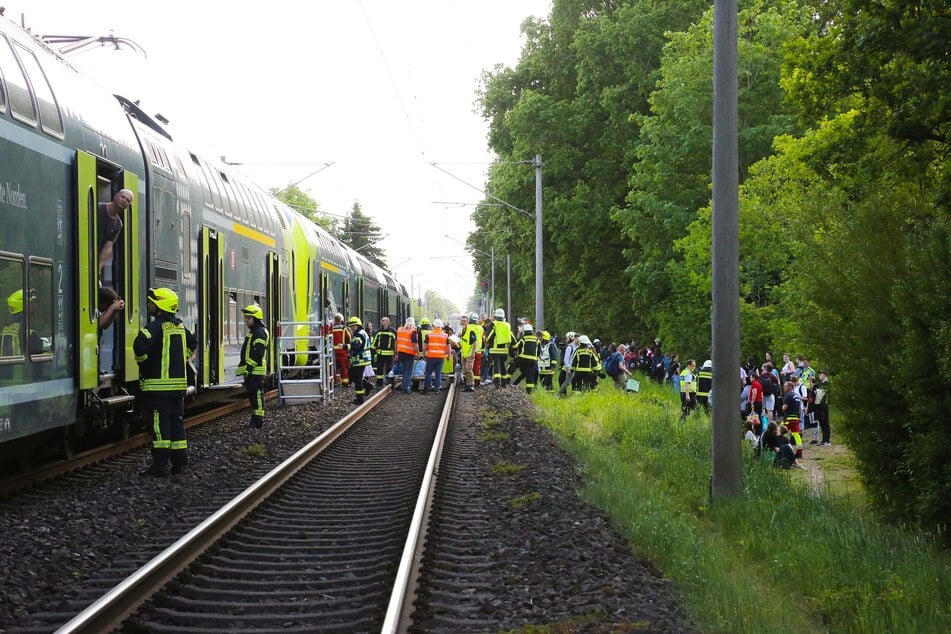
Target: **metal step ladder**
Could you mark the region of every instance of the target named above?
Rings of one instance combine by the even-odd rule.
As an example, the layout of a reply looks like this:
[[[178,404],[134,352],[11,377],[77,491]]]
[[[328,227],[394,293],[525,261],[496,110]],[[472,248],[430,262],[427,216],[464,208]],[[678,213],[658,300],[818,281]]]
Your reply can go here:
[[[278,346],[277,351],[278,355],[277,378],[280,405],[284,405],[288,402],[304,402],[320,400],[324,405],[334,398],[334,355],[332,335],[321,334],[323,326],[321,322],[306,322],[280,321],[279,325],[281,334],[277,339]]]

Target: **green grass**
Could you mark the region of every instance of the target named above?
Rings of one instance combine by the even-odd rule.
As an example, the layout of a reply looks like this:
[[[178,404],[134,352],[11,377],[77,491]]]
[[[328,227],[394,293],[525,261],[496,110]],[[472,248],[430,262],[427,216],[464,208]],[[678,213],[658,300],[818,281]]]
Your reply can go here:
[[[560,399],[541,390],[533,395],[543,422],[559,436],[564,447],[576,455],[587,478],[586,499],[608,512],[639,555],[649,559],[682,589],[684,605],[702,630],[708,632],[951,632],[951,557],[925,536],[881,524],[866,511],[861,487],[846,451],[824,453],[830,475],[817,487],[805,471],[772,469],[767,463],[753,461],[746,447],[742,464],[745,496],[711,505],[709,493],[711,443],[709,418],[697,412],[681,423],[679,402],[671,389],[642,380],[640,394],[624,394],[603,382],[596,391]],[[737,442],[742,442],[738,421]]]
[[[263,457],[267,455],[267,449],[265,445],[261,444],[253,444],[246,447],[244,451],[247,455],[254,457]]]

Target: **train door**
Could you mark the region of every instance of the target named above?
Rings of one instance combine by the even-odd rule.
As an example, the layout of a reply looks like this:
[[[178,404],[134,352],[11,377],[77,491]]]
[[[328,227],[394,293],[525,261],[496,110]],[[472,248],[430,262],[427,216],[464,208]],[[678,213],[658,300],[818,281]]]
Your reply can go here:
[[[280,319],[280,287],[281,279],[280,274],[279,259],[276,253],[269,252],[267,258],[267,304],[265,308],[266,314],[266,324],[269,332],[273,337],[281,334],[277,328],[277,323]],[[276,371],[277,363],[277,345],[272,341],[268,351],[268,366],[272,371]]]
[[[215,229],[205,226],[201,228],[200,281],[199,344],[202,351],[201,365],[202,371],[202,384],[206,386],[219,384],[221,380],[221,373],[224,366],[224,354],[222,326],[223,320],[223,284],[224,238]]]
[[[360,317],[361,319],[366,320],[367,316],[365,312],[364,291],[365,293],[365,281],[362,277],[357,279],[356,308],[354,314]]]
[[[345,321],[351,316],[355,314],[352,310],[350,291],[350,281],[347,277],[342,280],[342,297],[341,299],[342,311]]]
[[[77,380],[79,389],[99,388],[101,374],[114,375],[124,382],[138,379],[138,368],[130,348],[139,328],[141,267],[140,262],[140,202],[138,194],[138,177],[114,164],[79,149],[76,160],[77,192],[76,202],[77,332]],[[104,227],[99,227],[99,205],[108,203],[121,188],[133,191],[133,201],[122,215],[123,227],[118,235],[108,236]],[[101,333],[98,328],[99,290],[106,287],[113,288],[126,302],[125,310],[115,322]],[[106,241],[112,242],[112,254],[107,258],[101,257]]]

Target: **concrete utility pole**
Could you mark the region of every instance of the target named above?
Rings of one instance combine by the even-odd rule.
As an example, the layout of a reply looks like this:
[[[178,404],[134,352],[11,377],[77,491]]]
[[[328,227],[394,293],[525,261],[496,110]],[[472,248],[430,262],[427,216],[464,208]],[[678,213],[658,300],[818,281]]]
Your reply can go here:
[[[542,162],[541,155],[537,154],[533,163],[535,170],[535,243],[536,248],[535,259],[535,330],[544,330],[544,308],[543,253],[542,194]]]
[[[511,269],[510,256],[506,255],[507,277],[507,294],[506,313],[510,326],[514,327],[515,319],[512,313],[511,286]]]
[[[711,496],[714,501],[740,495],[743,489],[740,460],[741,442],[736,423],[740,392],[739,377],[739,291],[738,170],[737,41],[738,33],[737,0],[714,0],[713,137],[712,288],[712,359],[714,368],[713,385],[715,404],[712,410],[712,461]]]
[[[494,244],[490,248],[491,274],[491,309],[485,312],[490,313],[496,309],[495,300],[496,296],[495,291],[495,265]]]

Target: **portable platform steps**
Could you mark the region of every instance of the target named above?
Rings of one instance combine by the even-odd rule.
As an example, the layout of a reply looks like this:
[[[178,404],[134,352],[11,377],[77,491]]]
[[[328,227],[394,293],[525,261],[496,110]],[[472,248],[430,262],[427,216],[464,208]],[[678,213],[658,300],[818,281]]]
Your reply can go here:
[[[334,397],[334,355],[332,335],[321,335],[322,324],[318,322],[301,322],[283,321],[278,323],[282,334],[278,339],[278,356],[277,377],[279,402],[282,406],[287,402],[305,402],[319,400],[325,404]]]

